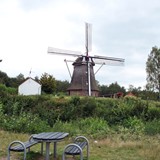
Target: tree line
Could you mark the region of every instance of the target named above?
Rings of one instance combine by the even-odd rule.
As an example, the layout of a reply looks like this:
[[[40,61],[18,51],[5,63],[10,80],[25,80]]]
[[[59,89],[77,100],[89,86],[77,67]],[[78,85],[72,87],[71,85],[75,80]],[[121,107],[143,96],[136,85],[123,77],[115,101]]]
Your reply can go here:
[[[100,85],[97,81],[97,83],[99,90],[99,96],[102,97],[109,97],[113,98],[114,97],[119,98],[118,94],[120,93],[124,94],[119,96],[124,96],[128,94],[130,92],[132,92],[132,94],[143,99],[148,99],[157,100],[158,98],[158,93],[153,91],[150,91],[146,89],[142,90],[141,87],[139,87],[137,88],[132,85],[130,85],[128,90],[125,89],[125,87],[121,86],[116,82],[112,83],[109,85]],[[33,79],[42,85],[42,94],[64,95],[67,95],[67,88],[68,88],[70,84],[66,79],[65,81],[57,80],[54,76],[47,73],[44,73],[40,78],[36,77]],[[9,77],[5,72],[0,71],[0,84],[5,86],[9,88],[13,88],[17,91],[15,92],[18,93],[18,87],[21,83],[25,81],[26,78],[25,78],[23,74],[20,73],[19,75],[13,78]],[[0,87],[0,91],[1,91],[3,87]]]
[[[130,85],[128,90],[127,90],[122,86],[121,86],[116,82],[112,83],[109,85],[100,85],[97,80],[97,84],[99,88],[99,96],[104,97],[112,97],[116,94],[117,95],[121,93],[123,93],[121,95],[125,96],[128,92],[132,92],[133,95],[140,97],[144,99],[152,99],[156,100],[160,98],[160,50],[157,46],[153,47],[150,53],[146,62],[146,71],[147,75],[146,79],[147,81],[145,89],[142,90],[141,86],[137,88],[132,85]],[[38,82],[42,85],[42,92],[46,94],[67,94],[67,92],[66,91],[70,84],[67,80],[63,81],[59,80],[57,80],[54,76],[47,73],[44,73],[40,78],[36,76],[34,80]],[[20,73],[19,75],[13,78],[9,77],[8,76],[5,72],[0,71],[0,84],[2,84],[6,86],[7,87],[18,88],[19,85],[26,79],[23,74]]]

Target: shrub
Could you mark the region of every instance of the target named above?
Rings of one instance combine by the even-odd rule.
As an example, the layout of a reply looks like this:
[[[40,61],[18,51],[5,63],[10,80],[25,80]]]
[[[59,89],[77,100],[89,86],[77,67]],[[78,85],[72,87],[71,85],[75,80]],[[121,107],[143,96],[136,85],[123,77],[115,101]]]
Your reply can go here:
[[[0,90],[1,96],[9,94],[12,95],[16,95],[17,93],[17,89],[15,88],[10,87],[6,87],[4,84],[0,84]]]
[[[76,134],[80,134],[80,131],[78,125],[72,121],[68,122],[67,121],[65,122],[58,119],[54,124],[52,128],[52,130],[58,132],[56,131],[67,132],[71,135],[69,136],[72,136]]]
[[[97,106],[96,104],[96,100],[94,98],[84,97],[86,98],[82,99],[81,105],[83,105],[83,114],[82,112],[83,116],[84,117],[91,117],[95,115],[96,115],[95,110]]]
[[[145,133],[145,134],[149,135],[153,135],[160,134],[160,120],[155,119],[155,120],[147,122],[146,122],[144,131]]]
[[[155,105],[151,105],[148,109],[147,119],[150,120],[159,119],[160,117],[160,107],[156,107]]]
[[[123,125],[125,127],[129,129],[130,131],[130,132],[134,133],[139,134],[144,132],[144,128],[145,128],[144,124],[141,119],[139,119],[135,116],[133,117],[129,117],[128,119],[124,120]]]
[[[37,115],[33,115],[29,113],[25,113],[24,111],[24,113],[19,116],[20,117],[16,116],[12,116],[10,117],[6,115],[4,118],[3,123],[2,125],[3,129],[10,131],[20,132],[27,133],[37,133],[41,132],[45,130],[45,131],[49,130],[50,127],[49,126],[46,122],[41,120]]]
[[[109,128],[107,121],[103,120],[105,119],[98,118],[94,118],[90,117],[90,118],[81,119],[76,121],[76,122],[79,127],[79,129],[83,132],[81,133],[86,133],[88,135],[92,135],[92,137],[102,137],[108,133],[110,129]]]
[[[62,122],[61,120],[57,120],[54,125],[52,129],[52,130],[56,131],[69,132],[71,136],[76,135],[85,135],[89,136],[93,138],[98,138],[96,137],[102,138],[106,137],[106,134],[110,132],[110,129],[106,121],[100,118],[93,118],[89,117],[89,118],[73,120],[69,122]]]
[[[91,128],[88,132],[88,134],[94,134],[94,130],[99,133],[98,127],[103,135],[107,130],[103,130],[103,126],[108,125],[111,127],[119,125],[133,132],[143,132],[143,122],[151,121],[155,119],[159,120],[160,114],[160,103],[151,101],[145,101],[138,98],[133,98],[127,97],[120,99],[106,98],[84,97],[73,96],[68,98],[64,97],[54,97],[50,95],[36,96],[23,96],[7,95],[0,97],[0,117],[5,117],[0,120],[1,126],[3,122],[4,127],[11,131],[11,129],[15,130],[13,125],[17,125],[15,128],[20,132],[20,127],[23,121],[27,123],[27,122],[34,121],[35,124],[38,124],[38,121],[42,123],[42,128],[47,126],[54,127],[55,125],[59,125],[58,121],[66,123],[66,122],[72,122],[72,124],[77,131],[84,128],[87,130],[89,126]],[[39,129],[33,128],[30,126],[32,131],[34,132]],[[80,126],[84,125],[84,127],[76,127],[77,123]],[[82,119],[81,123],[78,121]],[[31,120],[28,118],[31,117]],[[36,118],[37,120],[33,119]],[[26,133],[28,129],[27,128]]]

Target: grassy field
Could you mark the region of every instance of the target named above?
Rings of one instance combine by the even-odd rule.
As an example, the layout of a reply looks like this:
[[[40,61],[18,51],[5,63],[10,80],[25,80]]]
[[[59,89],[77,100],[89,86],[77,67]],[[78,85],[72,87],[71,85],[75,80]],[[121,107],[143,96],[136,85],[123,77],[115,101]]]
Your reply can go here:
[[[160,154],[160,135],[153,136],[149,136],[123,135],[117,135],[113,134],[115,135],[106,135],[106,139],[95,139],[89,138],[90,146],[90,160],[159,160]],[[0,160],[6,160],[7,154],[7,148],[10,142],[17,140],[26,141],[29,137],[31,135],[25,134],[21,134],[8,132],[1,130],[0,131]],[[41,146],[37,145],[31,148],[31,152],[27,154],[27,160],[41,160],[45,158],[40,153],[40,147]],[[66,145],[71,142],[73,137],[68,137],[65,141],[59,142],[57,148],[58,146],[58,156],[57,160],[61,160],[63,150],[65,145]],[[11,152],[12,156],[12,160],[22,159],[22,153],[17,153]],[[52,160],[53,160],[53,157],[52,152],[50,158]],[[53,151],[52,146],[51,147],[51,152]],[[78,156],[76,159],[79,160]],[[68,158],[71,159],[73,158]]]

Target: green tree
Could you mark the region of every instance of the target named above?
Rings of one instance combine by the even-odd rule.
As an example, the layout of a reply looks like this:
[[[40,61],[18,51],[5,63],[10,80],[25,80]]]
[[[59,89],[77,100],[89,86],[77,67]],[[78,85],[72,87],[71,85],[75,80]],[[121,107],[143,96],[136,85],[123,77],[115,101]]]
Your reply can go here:
[[[110,84],[108,88],[109,92],[113,94],[118,92],[122,92],[125,93],[126,92],[124,87],[122,87],[116,82],[111,84]]]
[[[56,88],[56,81],[54,77],[53,76],[46,73],[42,74],[42,75],[40,79],[40,82],[42,86],[42,91],[44,91],[46,93],[51,94],[55,92]]]
[[[139,87],[137,88],[132,85],[129,85],[128,92],[128,93],[131,92],[136,96],[140,96],[139,95],[141,92],[141,87]]]
[[[17,86],[18,86],[22,83],[24,82],[25,78],[23,74],[21,72],[17,77],[16,75]],[[14,78],[13,79],[14,81]]]
[[[8,77],[8,75],[4,72],[0,71],[0,83],[6,85],[6,87],[12,87],[17,88],[25,79],[23,74],[19,74],[16,78],[12,78]]]
[[[68,81],[65,80],[65,81],[56,80],[56,92],[66,92],[68,87],[70,86],[68,85],[70,85]]]
[[[146,88],[149,90],[158,91],[159,95],[159,99],[160,97],[160,49],[155,46],[156,47],[153,47],[148,57],[146,64],[147,81],[147,85]]]
[[[1,84],[5,84],[7,86],[9,82],[9,79],[8,75],[4,72],[0,71],[0,82]]]
[[[119,92],[122,92],[124,95],[126,92],[125,88],[120,86],[117,82],[114,83],[110,84],[109,86],[105,85],[99,86],[100,90],[100,96],[109,96],[109,97],[114,95],[115,94]]]

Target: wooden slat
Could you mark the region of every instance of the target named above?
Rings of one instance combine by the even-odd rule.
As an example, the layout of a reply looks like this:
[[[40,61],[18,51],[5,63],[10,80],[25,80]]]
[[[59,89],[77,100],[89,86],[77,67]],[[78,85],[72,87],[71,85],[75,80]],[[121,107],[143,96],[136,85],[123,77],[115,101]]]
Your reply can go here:
[[[65,152],[65,154],[72,155],[76,155],[80,154],[80,150],[75,146],[71,146],[67,148]],[[83,149],[87,144],[87,142],[75,142],[75,144],[76,144],[82,148]]]
[[[11,146],[10,151],[15,151],[19,152],[24,151],[24,149],[22,145],[17,145],[12,147]],[[26,148],[26,149],[38,143],[39,142],[33,141],[28,141],[24,142],[24,144]]]

